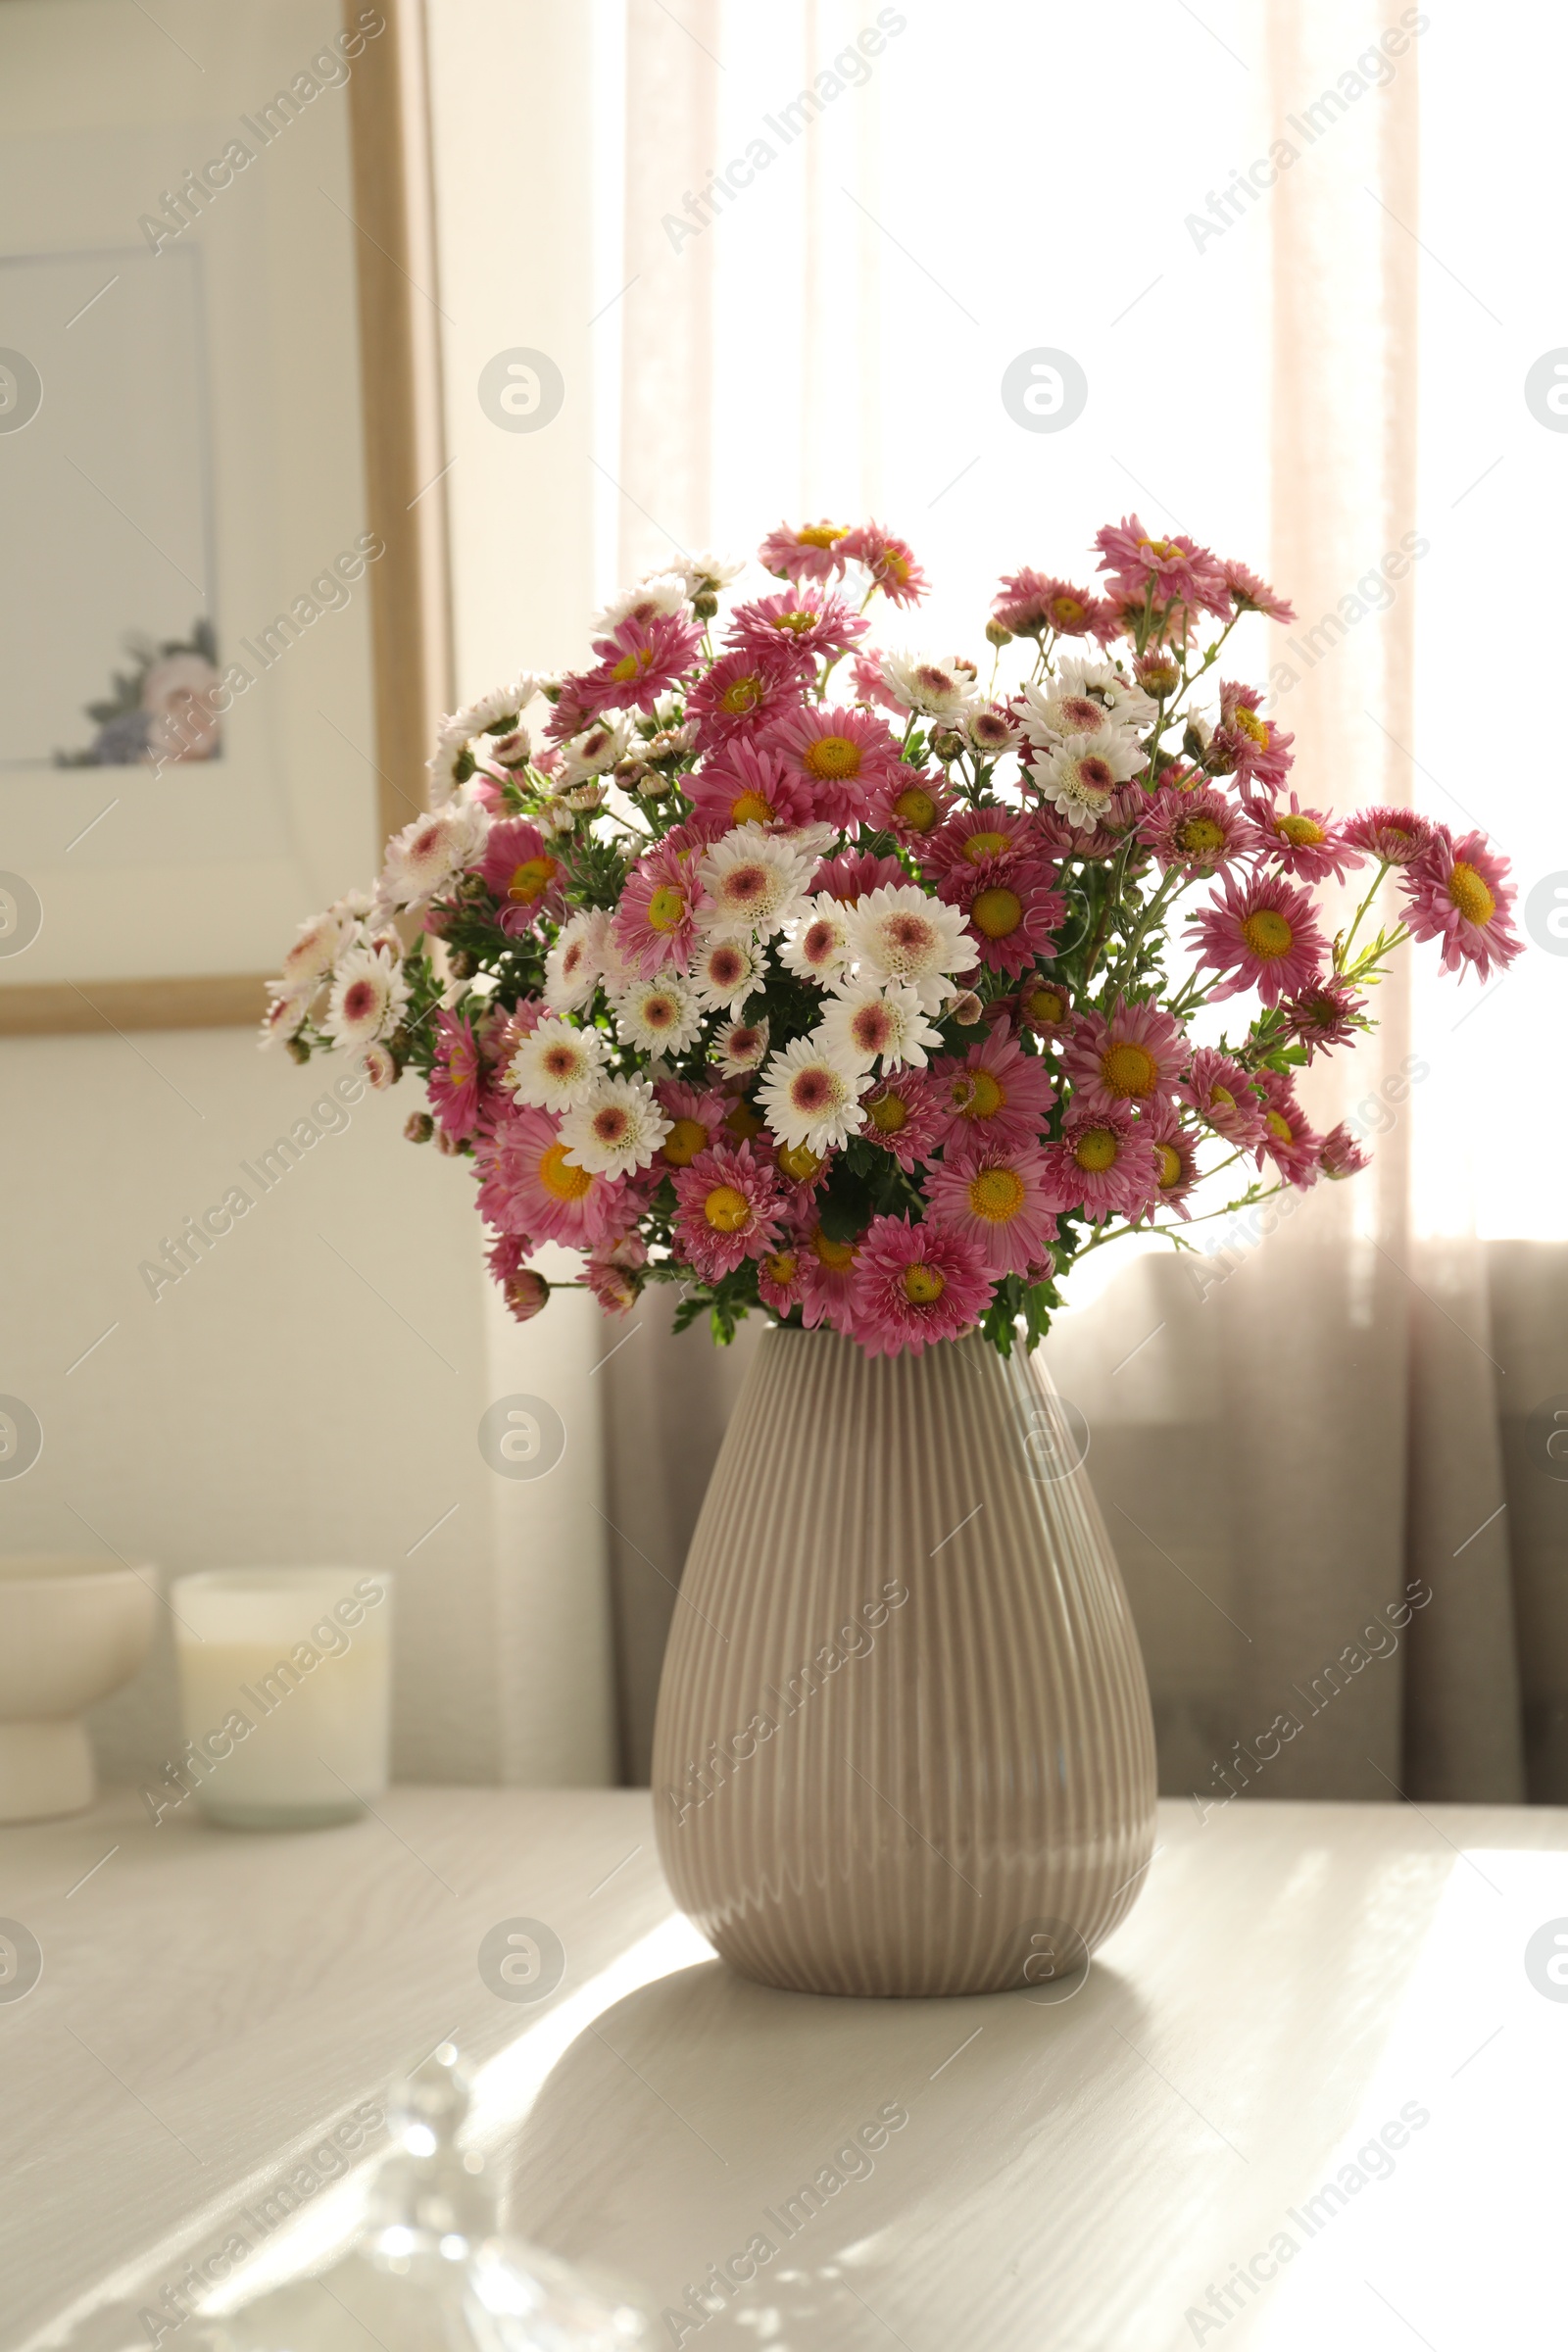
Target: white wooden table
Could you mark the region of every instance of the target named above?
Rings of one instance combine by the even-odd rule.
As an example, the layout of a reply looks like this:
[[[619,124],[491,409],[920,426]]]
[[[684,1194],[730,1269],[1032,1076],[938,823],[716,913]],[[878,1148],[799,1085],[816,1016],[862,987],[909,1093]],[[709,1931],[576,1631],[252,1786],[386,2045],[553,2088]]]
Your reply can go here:
[[[73,1822],[0,1833],[0,1911],[38,1937],[45,1969],[26,1998],[0,2002],[0,2352],[115,2352],[149,2341],[135,2314],[214,2248],[397,2068],[451,2034],[478,2069],[474,2133],[509,2180],[512,2225],[564,2254],[610,2262],[669,2308],[760,2235],[775,2251],[704,2323],[667,2321],[662,2340],[787,2352],[1158,2352],[1188,2344],[1449,2352],[1562,2342],[1568,2004],[1531,1983],[1525,1946],[1544,1923],[1568,1916],[1568,1813],[1544,1810],[1239,1803],[1200,1824],[1191,1806],[1167,1804],[1146,1894],[1072,1996],[869,2004],[774,1993],[733,1979],[672,1909],[657,1865],[645,1793],[398,1788],[359,1826],[293,1838],[225,1836],[173,1818],[155,1831],[126,1794]],[[519,1916],[547,1923],[565,1948],[565,1977],[546,2001],[504,2000],[480,1979],[477,1947],[490,1927]],[[352,2220],[374,2132],[355,2171],[324,2184],[261,2244],[252,2278],[326,2247]]]

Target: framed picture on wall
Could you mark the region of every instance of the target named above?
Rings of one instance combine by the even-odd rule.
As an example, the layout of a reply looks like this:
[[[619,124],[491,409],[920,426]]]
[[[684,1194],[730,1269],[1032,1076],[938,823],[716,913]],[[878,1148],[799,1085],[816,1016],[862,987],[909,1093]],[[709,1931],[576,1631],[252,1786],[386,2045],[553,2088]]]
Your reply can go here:
[[[416,8],[386,0],[168,0],[155,17],[131,0],[6,0],[0,18],[0,528],[9,558],[0,571],[0,1031],[216,1024],[260,1018],[263,985],[301,918],[374,867],[382,839],[423,808],[423,756],[435,711],[449,700],[434,271],[428,218],[421,23]]]

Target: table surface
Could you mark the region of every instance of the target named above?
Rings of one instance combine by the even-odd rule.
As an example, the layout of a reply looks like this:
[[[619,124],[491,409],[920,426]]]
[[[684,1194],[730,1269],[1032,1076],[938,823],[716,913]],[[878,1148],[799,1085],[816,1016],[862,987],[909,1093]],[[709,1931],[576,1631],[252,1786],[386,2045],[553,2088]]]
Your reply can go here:
[[[118,2352],[149,2340],[136,2316],[400,2067],[451,2035],[477,2072],[472,2133],[507,2182],[511,2226],[565,2256],[611,2264],[665,2309],[761,2234],[773,2257],[702,2326],[665,2321],[660,2340],[769,2352],[1157,2352],[1188,2344],[1449,2352],[1558,2341],[1568,2001],[1536,1988],[1524,1958],[1532,1935],[1568,1912],[1568,1812],[1544,1809],[1236,1803],[1207,1817],[1169,1802],[1143,1898],[1067,2000],[1030,1991],[948,2001],[859,2002],[773,1992],[733,1978],[672,1906],[656,1860],[647,1792],[397,1788],[361,1824],[295,1837],[226,1835],[172,1816],[156,1829],[127,1792],[72,1821],[0,1832],[0,1911],[38,1937],[44,1973],[25,1998],[0,2002],[0,2352]],[[500,1998],[479,1976],[478,1944],[499,1921],[542,1920],[565,1950],[561,1985],[537,2003]],[[255,2255],[251,2281],[320,2255],[352,2221],[374,2137],[358,2172],[320,2189]],[[898,2114],[876,2153],[837,2156]]]

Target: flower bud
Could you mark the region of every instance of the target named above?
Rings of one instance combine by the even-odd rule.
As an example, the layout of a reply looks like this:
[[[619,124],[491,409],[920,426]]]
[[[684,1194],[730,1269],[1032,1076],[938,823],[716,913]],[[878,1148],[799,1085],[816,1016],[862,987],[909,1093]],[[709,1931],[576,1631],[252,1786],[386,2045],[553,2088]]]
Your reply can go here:
[[[292,1060],[301,1065],[308,1063],[310,1056],[310,1048],[298,1036],[285,1040],[285,1049]]]
[[[386,1044],[373,1043],[366,1049],[362,1065],[364,1074],[371,1088],[377,1091],[384,1091],[396,1083],[401,1074],[401,1065]]]
[[[967,1027],[976,1025],[981,1018],[984,1008],[981,999],[972,991],[965,990],[957,995],[948,1006],[948,1016],[961,1026]]]
[[[934,731],[930,739],[930,748],[937,760],[946,763],[959,757],[965,748],[962,736],[953,730],[944,728]]]
[[[987,621],[984,633],[987,640],[994,648],[1000,649],[1012,642],[1012,632],[1007,629],[999,621],[993,618]]]
[[[692,609],[697,618],[706,621],[710,620],[716,615],[718,609],[717,597],[706,589],[699,592],[692,600]]]
[[[405,1124],[403,1132],[405,1139],[413,1143],[419,1144],[429,1142],[434,1132],[434,1120],[428,1112],[416,1112],[410,1115]]]
[[[548,1281],[535,1270],[523,1268],[505,1282],[503,1290],[507,1305],[515,1319],[524,1322],[536,1316],[548,1302],[550,1288]]]

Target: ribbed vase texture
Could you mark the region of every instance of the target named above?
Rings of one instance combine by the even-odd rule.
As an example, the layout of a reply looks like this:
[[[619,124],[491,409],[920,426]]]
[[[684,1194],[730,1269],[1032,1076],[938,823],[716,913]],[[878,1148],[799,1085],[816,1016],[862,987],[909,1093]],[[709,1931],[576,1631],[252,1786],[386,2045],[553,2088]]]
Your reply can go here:
[[[1152,1847],[1155,1785],[1152,1726],[1143,1662],[1110,1544],[1079,1456],[1083,1433],[1030,1358],[1002,1359],[975,1340],[872,1361],[839,1334],[773,1329],[764,1334],[721,1448],[689,1553],[662,1681],[652,1772],[660,1852],[677,1901],[738,1972],[775,1986],[856,1996],[956,1994],[1067,1980],[1132,1906]]]

